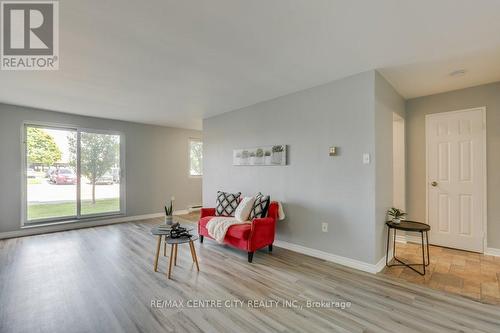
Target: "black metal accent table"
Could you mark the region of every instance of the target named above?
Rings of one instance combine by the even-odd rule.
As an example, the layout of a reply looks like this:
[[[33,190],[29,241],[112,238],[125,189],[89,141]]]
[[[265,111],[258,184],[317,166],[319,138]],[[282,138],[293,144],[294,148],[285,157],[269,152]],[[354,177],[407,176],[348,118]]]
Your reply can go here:
[[[395,223],[391,221],[387,221],[386,224],[388,227],[387,243],[386,254],[386,267],[401,266],[405,266],[411,269],[421,275],[425,275],[426,271],[425,268],[430,264],[429,256],[429,252],[428,231],[430,230],[430,226],[424,223],[412,221],[402,221],[399,223]],[[399,230],[414,232],[420,232],[421,236],[422,256],[422,264],[414,263],[406,263],[396,257],[396,251],[395,247],[396,239],[396,231]],[[393,257],[395,261],[399,262],[399,264],[389,264],[388,261],[390,234],[391,229],[394,229],[393,244]],[[424,231],[425,233],[426,242],[427,258],[427,263],[425,259],[424,233]],[[411,266],[423,266],[423,273],[416,269]]]

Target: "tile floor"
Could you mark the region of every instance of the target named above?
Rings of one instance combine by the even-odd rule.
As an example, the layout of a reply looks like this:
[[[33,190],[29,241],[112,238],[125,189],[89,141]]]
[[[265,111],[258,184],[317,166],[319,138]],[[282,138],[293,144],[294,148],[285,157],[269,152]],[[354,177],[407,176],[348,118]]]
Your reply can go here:
[[[386,275],[399,278],[409,282],[427,286],[433,289],[441,290],[461,295],[484,303],[495,304],[500,304],[500,257],[491,256],[470,252],[434,246],[430,246],[430,264],[427,268],[427,275],[421,276],[410,269],[405,267],[386,267],[380,274]],[[398,258],[402,259],[407,262],[421,262],[421,250],[420,245],[412,243],[396,243],[396,250]]]

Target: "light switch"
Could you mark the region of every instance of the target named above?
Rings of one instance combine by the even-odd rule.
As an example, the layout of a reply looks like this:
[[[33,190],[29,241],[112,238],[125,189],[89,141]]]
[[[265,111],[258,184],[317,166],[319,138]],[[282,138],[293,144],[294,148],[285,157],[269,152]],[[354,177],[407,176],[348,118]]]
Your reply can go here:
[[[363,156],[363,164],[370,164],[370,154],[368,153],[364,153]]]

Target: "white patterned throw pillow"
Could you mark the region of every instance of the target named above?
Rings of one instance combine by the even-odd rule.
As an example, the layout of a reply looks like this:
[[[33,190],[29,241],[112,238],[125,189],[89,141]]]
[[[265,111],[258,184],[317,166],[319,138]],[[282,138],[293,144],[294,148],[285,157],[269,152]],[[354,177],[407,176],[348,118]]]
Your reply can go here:
[[[266,217],[270,202],[270,196],[268,195],[263,195],[262,193],[258,193],[254,202],[252,210],[250,214],[250,219]]]
[[[244,197],[241,201],[236,209],[234,214],[236,219],[241,222],[248,221],[251,212],[253,208],[254,202],[256,198],[254,197]]]
[[[234,216],[235,211],[238,206],[241,193],[239,192],[234,194],[220,191],[217,192],[216,211],[216,216]]]

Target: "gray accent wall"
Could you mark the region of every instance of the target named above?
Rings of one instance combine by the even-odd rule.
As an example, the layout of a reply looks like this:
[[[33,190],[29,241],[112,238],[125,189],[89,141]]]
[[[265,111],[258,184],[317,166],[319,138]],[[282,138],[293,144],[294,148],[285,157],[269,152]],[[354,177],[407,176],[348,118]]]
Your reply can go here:
[[[488,247],[500,248],[500,188],[500,82],[494,83],[434,95],[411,99],[406,102],[407,116],[406,120],[407,160],[407,210],[409,218],[424,221],[426,220],[426,190],[425,125],[425,115],[435,113],[453,111],[486,106],[487,150],[487,211],[488,225],[487,229]]]
[[[21,161],[21,137],[23,122],[43,122],[63,124],[95,129],[118,131],[124,133],[126,149],[125,156],[126,186],[126,216],[134,216],[162,212],[164,202],[174,195],[177,210],[185,209],[190,205],[201,203],[201,178],[189,178],[189,138],[202,138],[202,133],[199,131],[149,125],[74,115],[3,104],[0,105],[0,232],[16,231],[20,229],[21,219],[21,176],[22,170]]]
[[[287,219],[277,223],[277,239],[372,264],[379,261],[384,254],[381,246],[385,241],[382,230],[385,217],[381,213],[392,201],[392,182],[386,187],[376,185],[377,160],[376,154],[377,149],[385,159],[387,153],[392,151],[392,140],[386,143],[388,136],[375,137],[375,128],[388,129],[392,134],[392,115],[388,118],[389,108],[405,106],[385,84],[375,91],[375,85],[386,81],[374,71],[370,71],[224,114],[205,119],[203,125],[204,148],[203,206],[215,206],[216,190],[235,192],[240,191],[245,195],[253,195],[259,192],[270,194],[272,199],[282,201]],[[289,148],[288,166],[232,166],[232,149],[285,143]],[[385,177],[392,176],[392,156],[389,161],[383,162],[391,169],[378,171]],[[373,159],[370,165],[362,164],[363,153],[369,153]],[[330,157],[328,151],[330,146],[338,146],[338,156]],[[329,224],[328,234],[321,231],[322,221]],[[375,125],[375,119],[379,113],[382,119]],[[375,113],[375,95],[377,91],[377,110]]]

